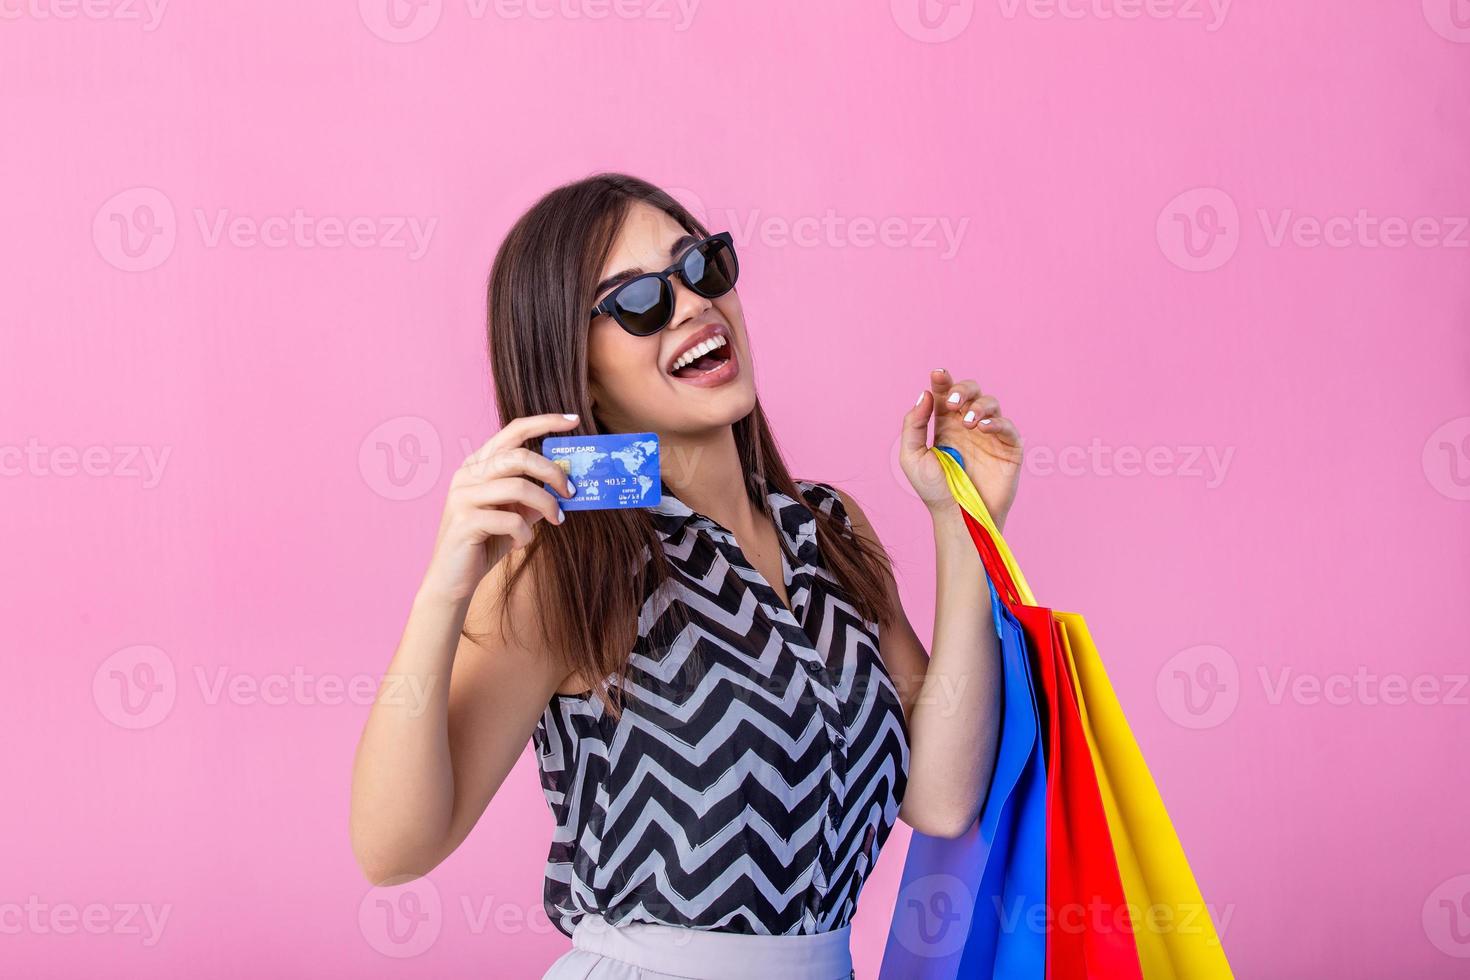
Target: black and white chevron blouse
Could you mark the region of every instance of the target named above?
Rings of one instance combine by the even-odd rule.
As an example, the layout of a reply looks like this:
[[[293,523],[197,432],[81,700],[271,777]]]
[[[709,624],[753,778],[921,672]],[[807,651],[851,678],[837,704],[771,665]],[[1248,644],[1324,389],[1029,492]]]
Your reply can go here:
[[[908,776],[909,738],[896,690],[878,652],[878,625],[859,616],[821,560],[811,507],[831,512],[852,527],[840,498],[830,485],[797,480],[803,501],[766,486],[776,520],[789,610],[721,525],[677,500],[665,482],[661,504],[650,510],[674,577],[658,595],[647,588],[624,688],[624,715],[615,721],[593,695],[553,695],[533,735],[543,790],[556,823],[546,870],[543,902],[553,923],[567,936],[585,912],[596,911],[617,925],[638,921],[753,934],[812,934],[849,923],[861,888],[896,819]],[[662,629],[676,603],[687,610],[689,622],[672,637]]]

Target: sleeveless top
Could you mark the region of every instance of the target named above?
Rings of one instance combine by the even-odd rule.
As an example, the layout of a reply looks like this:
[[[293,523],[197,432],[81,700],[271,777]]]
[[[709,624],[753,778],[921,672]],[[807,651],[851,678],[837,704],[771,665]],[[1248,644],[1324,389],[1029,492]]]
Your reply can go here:
[[[553,924],[567,936],[585,912],[597,912],[616,925],[643,922],[762,935],[814,934],[849,924],[861,888],[894,824],[908,778],[909,734],[895,686],[879,655],[878,625],[859,616],[821,560],[812,507],[834,514],[849,529],[852,521],[831,485],[796,480],[802,500],[765,486],[778,533],[789,610],[724,527],[679,501],[664,482],[661,503],[650,510],[672,577],[657,594],[647,586],[623,690],[623,716],[613,720],[594,694],[553,695],[533,734],[543,792],[556,822],[544,881],[544,905]],[[658,631],[676,605],[687,611],[688,621],[671,637]]]

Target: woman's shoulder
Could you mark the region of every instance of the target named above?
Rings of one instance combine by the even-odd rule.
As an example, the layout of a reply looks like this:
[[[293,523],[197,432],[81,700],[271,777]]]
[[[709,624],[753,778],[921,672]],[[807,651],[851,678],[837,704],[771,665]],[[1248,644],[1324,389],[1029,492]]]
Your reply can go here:
[[[829,482],[805,479],[792,479],[808,506],[829,514],[851,527],[854,515],[861,517],[862,513],[853,499],[846,492]]]

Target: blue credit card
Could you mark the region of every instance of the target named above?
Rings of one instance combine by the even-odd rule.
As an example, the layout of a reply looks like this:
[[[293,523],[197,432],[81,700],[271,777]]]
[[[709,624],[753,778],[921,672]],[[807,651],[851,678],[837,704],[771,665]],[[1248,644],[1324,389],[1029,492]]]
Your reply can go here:
[[[573,497],[563,498],[552,485],[543,484],[557,499],[564,511],[649,507],[661,502],[661,488],[658,435],[652,432],[602,435],[544,437],[540,453],[567,470],[575,489]]]

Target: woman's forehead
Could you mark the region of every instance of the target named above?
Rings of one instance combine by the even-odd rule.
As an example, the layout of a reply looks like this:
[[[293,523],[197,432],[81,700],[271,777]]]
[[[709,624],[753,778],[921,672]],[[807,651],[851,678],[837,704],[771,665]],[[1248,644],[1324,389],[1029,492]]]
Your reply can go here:
[[[629,210],[614,242],[604,269],[604,275],[612,274],[634,266],[640,266],[646,269],[663,268],[671,259],[671,249],[687,232],[669,213],[640,202]]]

